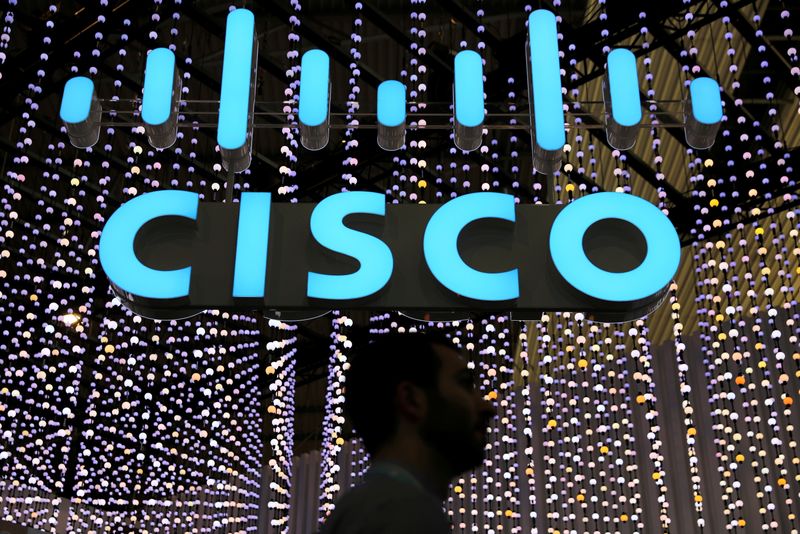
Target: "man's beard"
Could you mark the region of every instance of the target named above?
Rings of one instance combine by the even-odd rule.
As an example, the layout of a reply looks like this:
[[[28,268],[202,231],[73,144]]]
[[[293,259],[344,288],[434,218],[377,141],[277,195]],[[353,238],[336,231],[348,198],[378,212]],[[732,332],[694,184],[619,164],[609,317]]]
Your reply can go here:
[[[471,425],[468,414],[462,409],[450,403],[434,392],[429,395],[429,411],[428,416],[422,424],[420,430],[420,434],[423,440],[442,456],[452,467],[453,475],[459,474],[478,466],[484,462],[485,440],[485,425],[476,427]],[[479,437],[476,431],[482,432],[484,437]]]

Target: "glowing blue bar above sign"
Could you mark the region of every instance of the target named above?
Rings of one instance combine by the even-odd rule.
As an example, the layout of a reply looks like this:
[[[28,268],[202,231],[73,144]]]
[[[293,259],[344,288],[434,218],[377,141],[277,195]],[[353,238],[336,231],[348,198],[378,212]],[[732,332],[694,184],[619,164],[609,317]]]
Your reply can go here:
[[[532,12],[528,18],[530,55],[530,71],[533,93],[532,97],[535,116],[535,141],[543,150],[561,150],[566,141],[559,58],[558,40],[555,14],[547,10],[540,9]]]
[[[166,48],[158,48],[151,51],[147,56],[144,81],[144,92],[142,104],[142,118],[145,123],[152,125],[159,125],[165,123],[169,118],[172,107],[172,94],[174,82],[175,58],[174,53]]]
[[[91,79],[84,77],[75,77],[68,80],[64,87],[64,91],[60,109],[60,118],[67,123],[80,123],[88,119],[90,113],[94,91],[94,85]]]
[[[559,272],[569,284],[589,296],[603,300],[616,302],[635,301],[649,297],[661,290],[670,283],[678,268],[681,248],[678,236],[670,220],[655,206],[643,199],[629,194],[607,192],[587,195],[568,204],[558,215],[552,225],[549,238],[550,253],[554,264]],[[583,247],[584,234],[594,223],[606,219],[620,219],[633,225],[641,232],[645,239],[647,250],[645,259],[635,269],[625,272],[610,272],[599,268],[590,261]]]
[[[627,49],[615,49],[608,54],[608,76],[610,88],[611,106],[612,115],[615,122],[626,127],[638,125],[642,119],[642,115],[636,59],[635,55]]]
[[[545,9],[537,9],[528,16],[528,38],[525,44],[533,170],[551,176],[561,167],[566,139],[564,101],[560,66],[557,15]],[[232,11],[227,15],[219,107],[217,141],[223,168],[230,172],[243,172],[251,164],[258,46],[253,12],[243,8]],[[617,49],[608,54],[608,68],[603,85],[604,118],[608,144],[619,151],[634,147],[642,115],[635,56],[629,50]],[[173,52],[160,47],[148,55],[145,76],[142,118],[151,147],[163,150],[173,145],[177,136],[178,108],[181,91],[181,77]],[[320,50],[309,50],[302,56],[299,92],[299,125],[286,123],[285,127],[299,127],[301,145],[309,150],[321,150],[329,142],[332,69],[329,55]],[[481,148],[486,119],[482,58],[476,51],[463,50],[454,57],[453,104],[453,139],[457,150],[470,151]],[[71,143],[78,148],[92,147],[99,140],[103,111],[91,78],[75,77],[66,83],[60,110]],[[687,143],[698,150],[713,146],[723,114],[718,82],[709,78],[698,78],[691,83],[689,95],[683,102],[683,120]],[[389,151],[401,149],[405,145],[406,91],[400,82],[394,80],[382,83],[378,90],[378,146]],[[549,198],[552,187],[548,186],[545,199]],[[421,122],[429,116],[423,112]]]
[[[239,149],[245,145],[248,132],[248,118],[250,107],[253,44],[254,36],[254,17],[251,11],[244,9],[236,9],[227,16],[223,62],[222,82],[221,86],[217,142],[221,148],[231,150]]]
[[[109,219],[102,231],[99,243],[99,256],[102,267],[111,282],[125,292],[142,297],[156,299],[174,299],[188,296],[190,288],[191,267],[168,271],[152,269],[141,263],[137,257],[134,248],[134,242],[139,229],[148,222],[157,218],[167,216],[178,216],[196,220],[199,198],[198,193],[176,190],[161,190],[138,196],[120,206]]]
[[[381,125],[388,127],[395,127],[400,126],[405,123],[406,117],[406,90],[405,85],[398,81],[394,80],[389,80],[379,84],[377,95],[378,121]]]
[[[303,54],[301,62],[301,76],[299,102],[299,119],[302,124],[312,127],[324,125],[327,121],[329,108],[330,64],[329,56],[323,50],[310,50]]]
[[[440,206],[431,218],[425,231],[423,246],[425,259],[432,274],[448,289],[467,298],[488,301],[501,301],[519,298],[518,270],[514,269],[500,273],[488,273],[479,271],[466,264],[461,257],[458,250],[458,240],[460,232],[471,222],[484,218],[496,218],[515,222],[515,204],[513,196],[499,193],[484,192],[462,195]]]
[[[723,114],[720,92],[720,88],[716,80],[706,77],[701,77],[693,80],[690,85],[691,100],[692,106],[692,113],[694,117],[699,123],[708,125],[718,123],[722,120]]]
[[[239,205],[238,232],[237,236],[233,292],[233,297],[263,297],[265,291],[270,214],[271,193],[244,192]]]
[[[481,56],[477,52],[466,50],[458,53],[455,58],[455,119],[461,125],[468,128],[480,126],[484,120],[484,99],[483,68]]]

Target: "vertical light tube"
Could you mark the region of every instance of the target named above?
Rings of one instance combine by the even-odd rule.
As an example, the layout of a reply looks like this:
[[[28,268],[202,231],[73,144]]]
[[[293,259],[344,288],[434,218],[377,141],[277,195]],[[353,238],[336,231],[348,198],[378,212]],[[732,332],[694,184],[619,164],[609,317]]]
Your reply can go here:
[[[255,84],[255,71],[257,55],[257,42],[255,38],[255,25],[253,13],[246,9],[236,9],[227,16],[217,138],[222,154],[222,164],[228,171],[241,172],[250,165],[252,140],[252,127]]]
[[[394,80],[388,80],[379,85],[377,93],[377,109],[378,129],[377,142],[382,149],[391,151],[398,150],[405,144],[406,104],[406,87],[401,82]]]
[[[684,129],[687,143],[695,149],[704,149],[712,146],[716,137],[723,114],[719,85],[716,80],[706,77],[700,77],[690,82],[689,97],[684,105]]]
[[[147,57],[144,80],[144,92],[142,104],[142,117],[149,142],[154,148],[163,149],[173,145],[177,137],[177,122],[178,106],[181,90],[181,80],[176,68],[175,54],[167,48],[158,48],[151,51]]]
[[[85,77],[72,77],[65,85],[59,114],[66,127],[71,144],[78,148],[88,148],[97,143],[99,137],[102,108],[96,96],[93,80]]]
[[[299,116],[301,136],[301,144],[308,150],[320,150],[327,145],[329,138],[330,77],[330,58],[323,50],[310,50],[303,54],[301,62],[301,74],[299,104]]]
[[[609,143],[614,149],[625,150],[632,148],[635,143],[642,117],[641,102],[638,81],[638,74],[635,55],[627,49],[615,49],[609,53],[607,60],[607,71],[604,77],[603,94],[606,111],[605,115],[606,125],[606,131]]]
[[[478,53],[470,50],[465,50],[458,53],[455,58],[454,105],[454,134],[456,146],[462,150],[471,151],[480,147],[482,143],[482,129],[484,118],[484,94],[482,58]]]
[[[529,81],[529,95],[532,125],[532,137],[534,166],[539,173],[552,174],[560,167],[562,149],[566,140],[559,58],[557,30],[555,14],[547,10],[540,9],[532,12],[528,18],[529,34],[526,49],[528,57]]]

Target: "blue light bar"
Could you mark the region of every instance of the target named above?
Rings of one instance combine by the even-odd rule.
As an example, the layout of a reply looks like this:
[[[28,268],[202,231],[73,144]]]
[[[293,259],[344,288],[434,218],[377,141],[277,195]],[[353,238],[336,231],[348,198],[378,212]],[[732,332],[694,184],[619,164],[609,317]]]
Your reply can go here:
[[[710,148],[713,144],[719,129],[723,116],[723,112],[719,86],[716,80],[702,76],[692,81],[689,90],[689,96],[684,102],[684,128],[687,144],[696,149],[703,149]]]
[[[459,125],[469,128],[481,126],[484,120],[484,102],[483,69],[481,56],[476,52],[469,50],[465,50],[458,53],[455,58],[455,119]]]
[[[235,150],[244,146],[247,140],[250,105],[254,31],[255,26],[253,13],[246,9],[236,9],[227,16],[224,51],[217,138],[218,145],[224,149]]]
[[[629,127],[638,125],[642,119],[642,115],[636,59],[635,55],[628,50],[619,48],[609,52],[607,60],[612,117],[616,123],[624,127]]]
[[[251,193],[247,192],[242,194],[239,206],[238,228],[234,274],[233,297],[263,297],[265,291],[269,230],[271,193]]]
[[[723,114],[719,85],[717,81],[711,78],[705,77],[701,77],[693,80],[690,85],[690,90],[692,109],[692,114],[698,123],[709,125],[718,123],[722,120]]]
[[[561,150],[566,141],[559,59],[558,40],[555,14],[547,10],[540,9],[532,12],[529,17],[530,72],[533,95],[530,96],[535,116],[535,141],[540,148],[550,151]]]
[[[145,123],[152,125],[159,125],[165,123],[169,118],[171,112],[175,71],[175,54],[167,48],[158,48],[151,51],[147,56],[144,81],[144,92],[142,106],[142,118]]]
[[[327,121],[329,108],[330,64],[329,56],[324,51],[315,49],[304,52],[301,62],[301,76],[299,102],[299,119],[302,124],[312,127],[324,125]]]
[[[66,123],[80,123],[89,119],[94,91],[94,85],[92,80],[86,77],[73,77],[66,82],[64,89],[63,96],[60,108],[60,118]]]
[[[388,127],[395,127],[403,125],[406,119],[406,86],[397,80],[389,80],[379,84],[377,95],[378,120],[379,124]]]

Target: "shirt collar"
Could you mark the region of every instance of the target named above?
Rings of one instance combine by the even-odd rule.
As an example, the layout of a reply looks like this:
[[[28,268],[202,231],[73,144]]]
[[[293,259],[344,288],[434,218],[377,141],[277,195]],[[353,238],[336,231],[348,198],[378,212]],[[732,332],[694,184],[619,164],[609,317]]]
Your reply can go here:
[[[394,462],[383,461],[373,464],[366,475],[367,477],[371,478],[375,476],[381,476],[408,483],[421,490],[426,490],[421,483],[409,470]]]

